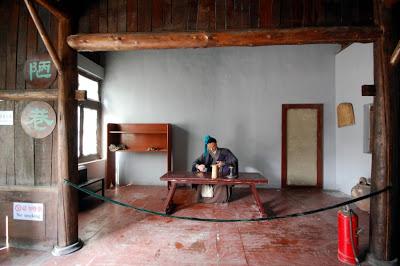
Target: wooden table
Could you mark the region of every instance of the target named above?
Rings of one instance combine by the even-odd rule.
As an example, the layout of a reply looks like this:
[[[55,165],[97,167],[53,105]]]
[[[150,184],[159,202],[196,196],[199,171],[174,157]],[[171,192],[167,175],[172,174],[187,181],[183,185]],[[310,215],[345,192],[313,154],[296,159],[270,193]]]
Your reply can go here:
[[[263,205],[256,189],[256,184],[267,184],[268,180],[264,177],[257,173],[239,173],[239,176],[236,178],[232,178],[222,177],[215,179],[211,179],[211,173],[175,172],[171,171],[167,173],[160,177],[160,180],[168,182],[168,194],[164,204],[163,209],[166,213],[170,213],[173,198],[176,188],[177,184],[190,184],[229,185],[248,185],[251,189],[252,193],[260,212],[261,216],[264,217],[265,213]]]

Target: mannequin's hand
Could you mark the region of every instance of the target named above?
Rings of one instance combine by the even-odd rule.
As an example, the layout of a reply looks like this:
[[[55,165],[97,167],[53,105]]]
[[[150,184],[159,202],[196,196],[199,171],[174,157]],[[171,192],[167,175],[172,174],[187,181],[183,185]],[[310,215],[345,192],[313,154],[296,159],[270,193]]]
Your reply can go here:
[[[199,164],[201,165],[197,165],[197,169],[201,172],[205,172],[206,168],[204,164]]]

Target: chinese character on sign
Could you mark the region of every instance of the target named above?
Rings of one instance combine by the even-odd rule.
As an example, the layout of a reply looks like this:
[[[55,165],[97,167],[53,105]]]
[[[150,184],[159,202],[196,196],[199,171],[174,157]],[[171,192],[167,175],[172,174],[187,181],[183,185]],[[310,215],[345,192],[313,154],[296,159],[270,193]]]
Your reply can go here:
[[[35,108],[33,109],[32,109],[29,115],[29,119],[27,122],[27,124],[32,126],[34,130],[41,131],[45,130],[48,126],[52,126],[54,122],[54,120],[50,119],[49,118],[48,110],[45,109]]]
[[[30,62],[29,67],[29,75],[31,82],[33,79],[34,78],[42,78],[49,79],[51,76],[51,61],[47,60],[49,61],[36,61]]]
[[[37,54],[29,56],[25,64],[25,79],[27,88],[40,89],[49,88],[47,87],[51,86],[57,77],[57,71],[54,64],[50,58],[49,54],[45,53],[46,54]]]
[[[35,138],[42,138],[46,137],[51,134],[55,127],[56,123],[56,116],[53,108],[49,104],[45,102],[33,101],[26,106],[22,112],[21,117],[21,123],[22,127],[27,134]]]

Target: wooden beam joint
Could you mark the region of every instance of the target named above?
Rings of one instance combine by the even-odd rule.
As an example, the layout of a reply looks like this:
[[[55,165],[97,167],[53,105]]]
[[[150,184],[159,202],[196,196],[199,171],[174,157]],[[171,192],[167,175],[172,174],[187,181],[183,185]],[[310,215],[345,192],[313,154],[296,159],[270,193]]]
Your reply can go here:
[[[33,0],[37,3],[43,7],[47,10],[58,19],[61,20],[65,19],[69,19],[71,17],[65,13],[58,8],[51,4],[46,0]]]

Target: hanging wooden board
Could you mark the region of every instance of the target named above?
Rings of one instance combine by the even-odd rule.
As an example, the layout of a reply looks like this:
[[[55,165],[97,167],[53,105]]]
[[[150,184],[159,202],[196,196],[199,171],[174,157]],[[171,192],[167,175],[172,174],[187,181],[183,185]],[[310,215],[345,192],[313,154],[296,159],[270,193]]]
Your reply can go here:
[[[55,127],[56,123],[56,115],[52,107],[48,103],[39,101],[33,101],[26,106],[22,112],[21,117],[21,123],[22,127],[26,133],[30,136],[34,138],[40,139],[46,137],[51,134]]]
[[[56,80],[57,74],[57,70],[54,64],[49,55],[47,53],[43,54],[38,54],[30,56],[27,60],[25,64],[25,80],[28,87],[36,89],[42,89],[50,87],[52,83]]]
[[[339,128],[347,126],[354,125],[355,123],[355,119],[353,107],[352,103],[340,103],[337,107],[337,120],[338,126]]]

